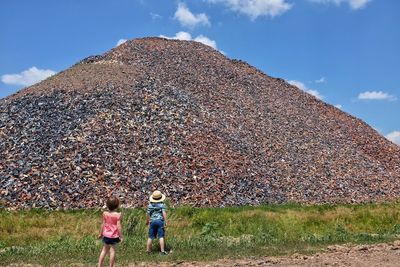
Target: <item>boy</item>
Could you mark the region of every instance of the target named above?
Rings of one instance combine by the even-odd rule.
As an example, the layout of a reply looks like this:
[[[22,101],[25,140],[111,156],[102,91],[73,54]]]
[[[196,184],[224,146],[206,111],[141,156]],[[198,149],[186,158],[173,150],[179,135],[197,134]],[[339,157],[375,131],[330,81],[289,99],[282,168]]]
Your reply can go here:
[[[165,234],[164,228],[166,227],[167,223],[166,205],[162,202],[165,200],[166,196],[159,191],[155,190],[150,197],[150,202],[148,208],[147,207],[146,225],[150,225],[149,228],[147,244],[147,253],[151,253],[152,247],[152,240],[158,236],[160,245],[161,255],[167,255],[165,248],[164,234]]]

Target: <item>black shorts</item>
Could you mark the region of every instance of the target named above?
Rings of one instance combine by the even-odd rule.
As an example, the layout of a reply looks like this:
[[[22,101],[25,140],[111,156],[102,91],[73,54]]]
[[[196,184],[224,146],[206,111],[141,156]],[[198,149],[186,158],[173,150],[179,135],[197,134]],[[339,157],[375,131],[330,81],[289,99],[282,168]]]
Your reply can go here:
[[[103,236],[102,240],[104,244],[109,245],[114,245],[120,242],[120,238],[119,237],[115,238],[111,238],[105,237]]]

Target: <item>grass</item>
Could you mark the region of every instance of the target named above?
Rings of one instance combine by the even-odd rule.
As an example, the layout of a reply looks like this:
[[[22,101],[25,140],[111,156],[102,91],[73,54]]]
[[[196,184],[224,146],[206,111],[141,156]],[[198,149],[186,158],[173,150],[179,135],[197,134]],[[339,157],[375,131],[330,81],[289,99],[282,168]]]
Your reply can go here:
[[[167,230],[167,244],[174,251],[167,257],[161,257],[156,253],[150,256],[145,253],[146,231],[144,209],[123,209],[123,229],[126,239],[119,247],[117,257],[120,264],[132,262],[149,261],[213,260],[223,257],[240,257],[288,254],[296,252],[307,253],[318,250],[332,244],[352,243],[359,244],[393,241],[400,233],[400,203],[385,203],[381,204],[345,205],[302,205],[298,204],[268,205],[252,207],[204,208],[181,207],[169,210],[169,224]],[[60,264],[64,266],[75,263],[93,265],[96,261],[102,245],[96,238],[101,224],[101,210],[88,209],[84,210],[52,211],[34,209],[22,211],[12,211],[0,210],[0,264],[21,263],[37,263],[45,265]]]

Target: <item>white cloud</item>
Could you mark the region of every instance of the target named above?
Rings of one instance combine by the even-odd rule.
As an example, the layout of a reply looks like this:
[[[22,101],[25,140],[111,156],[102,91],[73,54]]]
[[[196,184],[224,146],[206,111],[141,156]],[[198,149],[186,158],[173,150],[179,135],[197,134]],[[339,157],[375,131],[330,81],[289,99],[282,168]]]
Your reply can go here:
[[[293,4],[287,3],[286,0],[208,0],[209,3],[221,3],[228,7],[232,11],[244,14],[250,17],[251,20],[254,20],[261,16],[268,16],[272,18],[276,16],[280,15],[292,8]]]
[[[217,46],[216,42],[203,35],[200,35],[193,39],[192,38],[191,34],[186,32],[180,31],[182,32],[175,33],[177,34],[173,37],[169,37],[162,35],[160,35],[160,37],[170,39],[184,40],[189,41],[193,40],[194,41],[199,42],[212,47],[217,50]]]
[[[183,40],[188,41],[192,40],[192,37],[190,33],[184,32],[182,31],[175,34],[175,36],[171,37],[169,37],[164,35],[160,35],[159,37],[166,38],[166,39],[170,39]]]
[[[394,143],[397,143],[395,144],[400,145],[400,131],[394,131],[390,133],[385,136],[386,138]]]
[[[303,83],[299,81],[293,80],[289,80],[288,83],[295,86],[304,91],[312,95],[321,100],[324,98],[318,91],[313,89],[307,88],[307,86]]]
[[[369,2],[373,1],[371,0],[309,0],[309,1],[317,3],[326,4],[334,4],[338,6],[339,6],[343,3],[345,3],[349,5],[351,9],[353,9],[355,10],[364,8],[368,3]]]
[[[365,7],[368,2],[373,1],[371,0],[348,0],[349,4],[352,9],[360,9],[364,7]]]
[[[323,96],[316,90],[308,89],[310,90],[306,90],[306,92],[312,95],[321,100],[323,99]]]
[[[175,37],[169,38],[172,39],[185,40],[190,41],[188,40],[192,40],[192,37],[190,33],[185,32],[181,31],[181,32],[176,33]]]
[[[196,26],[201,25],[210,26],[210,23],[208,17],[205,13],[195,14],[192,13],[187,7],[184,3],[179,3],[173,19],[177,19],[181,24],[181,25],[186,27],[193,28]]]
[[[381,91],[367,91],[359,94],[358,97],[359,100],[389,100],[393,101],[397,99],[396,97],[387,93],[385,93]]]
[[[210,39],[207,37],[203,35],[200,35],[198,36],[193,40],[199,42],[212,47],[215,49],[217,49],[217,46],[215,41]]]
[[[119,39],[116,45],[116,47],[126,42],[128,40],[126,39]]]
[[[47,70],[43,69],[39,69],[34,66],[18,74],[6,74],[1,76],[1,79],[3,83],[11,85],[18,85],[29,86],[41,81],[57,73],[55,71],[48,69]]]
[[[151,11],[150,15],[153,20],[157,19],[161,19],[162,17],[162,16],[156,13],[152,13]]]
[[[337,107],[335,108],[342,109],[342,105],[340,104],[338,104],[334,106]]]
[[[302,90],[305,90],[303,91],[307,90],[307,88],[304,83],[303,83],[299,81],[293,80],[289,80],[288,83],[290,83],[290,84],[295,86]]]
[[[326,82],[326,78],[324,77],[319,78],[321,79],[315,80],[315,83],[325,83]]]
[[[371,126],[373,129],[382,135],[384,135],[382,133],[382,129],[380,128],[375,127]]]

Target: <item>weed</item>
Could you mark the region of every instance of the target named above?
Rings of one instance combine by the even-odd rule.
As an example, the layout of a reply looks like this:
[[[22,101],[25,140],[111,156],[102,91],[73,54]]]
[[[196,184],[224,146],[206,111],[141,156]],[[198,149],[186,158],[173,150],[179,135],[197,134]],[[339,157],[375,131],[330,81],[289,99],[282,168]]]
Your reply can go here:
[[[394,228],[393,230],[394,234],[400,234],[400,224],[396,224],[395,223]]]
[[[219,229],[218,231],[219,224],[215,222],[211,222],[207,223],[203,226],[201,234],[203,236],[208,236],[215,237],[220,236]]]

